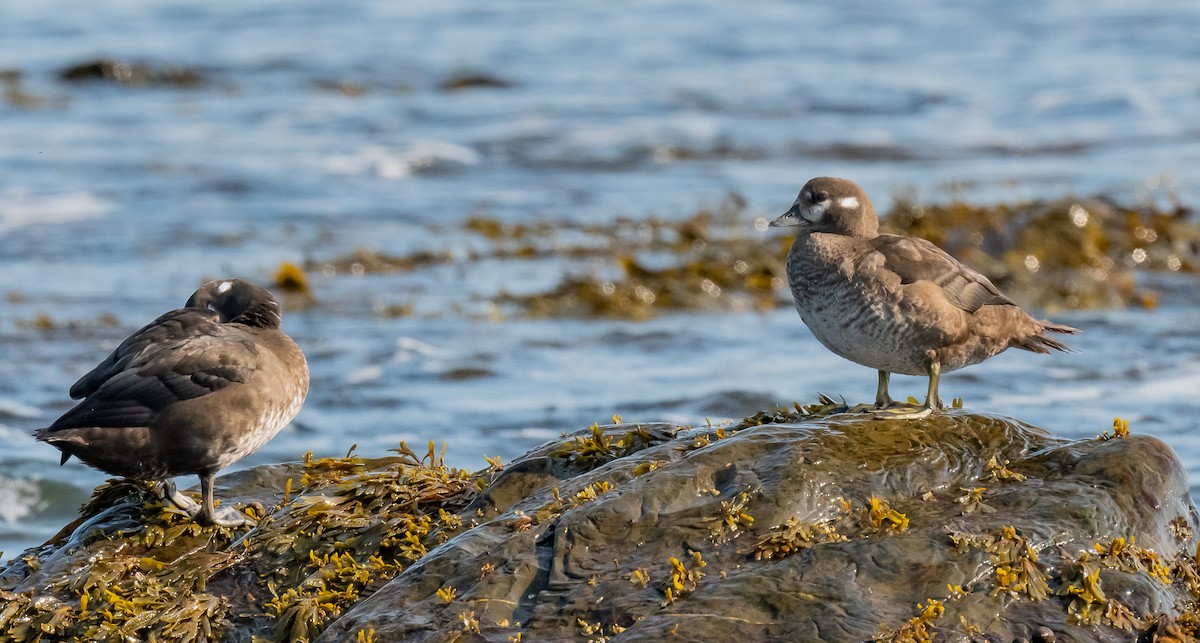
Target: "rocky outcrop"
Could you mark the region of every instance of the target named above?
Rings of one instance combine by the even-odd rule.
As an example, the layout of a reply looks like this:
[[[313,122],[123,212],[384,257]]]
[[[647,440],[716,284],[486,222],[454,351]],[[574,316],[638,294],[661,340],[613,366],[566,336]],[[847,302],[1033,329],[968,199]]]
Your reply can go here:
[[[1150,436],[1127,436],[1120,425],[1102,439],[1068,441],[1010,419],[955,411],[918,421],[877,420],[829,405],[755,415],[737,426],[682,428],[664,424],[595,426],[535,449],[509,465],[472,474],[443,467],[433,450],[421,457],[405,448],[394,458],[373,460],[351,457],[256,469],[225,478],[221,497],[242,503],[259,502],[266,516],[249,535],[196,527],[125,482],[99,490],[78,524],[0,572],[0,635],[20,641],[51,637],[223,640],[418,641],[675,640],[1008,640],[1038,637],[1043,627],[1070,641],[1131,640],[1140,631],[1183,638],[1196,631],[1200,573],[1195,556],[1197,520],[1181,465],[1166,444]]]

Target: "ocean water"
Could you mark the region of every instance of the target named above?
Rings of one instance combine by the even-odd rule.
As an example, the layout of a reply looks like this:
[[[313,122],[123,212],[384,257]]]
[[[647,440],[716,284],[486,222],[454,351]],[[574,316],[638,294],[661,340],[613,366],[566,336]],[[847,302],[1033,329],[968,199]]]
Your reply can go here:
[[[313,273],[316,307],[285,312],[285,328],[308,353],[313,389],[298,419],[271,443],[233,468],[317,455],[380,454],[402,441],[446,443],[450,464],[477,469],[487,454],[508,460],[549,437],[621,414],[625,420],[719,421],[822,393],[872,400],[875,374],[828,353],[811,338],[793,311],[668,314],[649,321],[489,319],[488,300],[500,291],[532,292],[601,267],[564,256],[532,262],[473,261],[481,241],[460,227],[472,215],[513,222],[605,223],[622,216],[682,219],[736,191],[752,219],[782,213],[807,177],[829,175],[854,177],[885,210],[895,194],[992,202],[1106,193],[1121,201],[1200,204],[1200,5],[1125,1],[997,4],[922,0],[903,9],[866,2],[481,2],[192,2],[16,0],[0,4],[0,69],[8,69],[0,112],[0,548],[6,559],[47,538],[71,518],[103,475],[74,462],[58,468],[58,453],[29,435],[70,407],[66,389],[130,332],[184,300],[204,278],[239,276],[267,283],[280,261],[322,262],[365,247],[396,255],[431,249],[462,258],[452,264],[393,274]],[[1200,410],[1200,300],[1193,277],[1162,278],[1159,309],[1054,313],[1054,319],[1084,329],[1071,355],[1008,354],[943,379],[943,394],[1077,438],[1102,433],[1118,415],[1169,443],[1200,482],[1200,438],[1191,430]],[[101,57],[197,72],[202,82],[186,86],[64,82],[62,69]],[[441,84],[462,74],[485,74],[510,86],[444,90]],[[921,395],[921,379],[897,377],[896,393]],[[414,308],[408,317],[379,314],[397,304]]]

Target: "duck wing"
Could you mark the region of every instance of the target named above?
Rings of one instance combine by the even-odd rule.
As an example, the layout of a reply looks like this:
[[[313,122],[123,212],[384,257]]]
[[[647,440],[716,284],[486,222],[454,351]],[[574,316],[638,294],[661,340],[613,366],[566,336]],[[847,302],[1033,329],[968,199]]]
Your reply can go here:
[[[111,378],[127,370],[131,364],[143,360],[146,354],[165,343],[187,338],[209,325],[219,322],[219,313],[203,308],[181,308],[165,313],[127,338],[103,361],[73,384],[69,391],[70,398],[80,399],[92,394]]]
[[[216,313],[202,309],[180,309],[166,314],[126,340],[107,358],[72,387],[71,395],[85,399],[50,426],[45,433],[74,428],[113,428],[149,426],[160,412],[172,403],[204,396],[232,385],[247,382],[259,365],[258,349],[239,327],[220,323]]]
[[[931,282],[940,287],[949,302],[955,306],[971,314],[986,305],[1016,305],[1006,296],[986,277],[963,264],[940,248],[925,239],[892,235],[880,235],[871,241],[874,250],[872,263],[880,270],[890,271],[900,278],[900,284],[909,284],[921,281]]]

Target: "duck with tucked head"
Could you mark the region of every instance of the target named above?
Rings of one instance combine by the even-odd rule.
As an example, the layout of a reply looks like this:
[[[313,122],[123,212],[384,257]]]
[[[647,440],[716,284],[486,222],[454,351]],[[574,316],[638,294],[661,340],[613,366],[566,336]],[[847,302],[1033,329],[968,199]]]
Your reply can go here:
[[[939,375],[983,361],[1013,347],[1041,354],[1070,349],[1046,333],[1078,333],[1076,328],[1037,319],[1025,312],[984,277],[925,239],[878,233],[878,217],[869,198],[858,185],[847,179],[820,177],[807,182],[788,211],[770,224],[774,227],[788,226],[800,229],[787,258],[787,272],[795,305],[804,323],[823,345],[843,358],[879,370],[875,405],[882,417],[921,418],[942,407],[938,391]],[[894,408],[887,387],[891,372],[928,377],[928,393],[924,404],[917,409]]]
[[[242,513],[226,507],[218,517],[214,507],[213,482],[217,472],[262,447],[297,414],[308,392],[309,374],[304,354],[281,329],[281,308],[268,290],[238,278],[206,282],[187,300],[185,307],[167,312],[123,341],[109,356],[70,388],[70,397],[83,400],[35,437],[61,450],[63,464],[72,456],[108,474],[134,479],[163,481],[164,496],[205,525],[239,526],[250,522]],[[198,474],[201,485],[201,504],[177,492],[171,477]]]

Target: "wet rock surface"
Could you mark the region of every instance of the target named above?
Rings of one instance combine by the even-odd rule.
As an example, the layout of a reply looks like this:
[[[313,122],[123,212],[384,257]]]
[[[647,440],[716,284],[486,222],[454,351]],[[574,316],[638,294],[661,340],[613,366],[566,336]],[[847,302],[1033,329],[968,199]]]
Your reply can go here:
[[[445,79],[438,85],[441,90],[447,92],[455,92],[470,89],[484,88],[497,89],[507,89],[513,87],[513,83],[508,80],[482,72],[462,72]]]
[[[337,458],[255,469],[225,477],[220,496],[241,506],[258,501],[267,515],[249,535],[194,527],[127,482],[101,489],[75,526],[0,571],[0,635],[22,642],[46,636],[173,638],[188,640],[450,641],[571,640],[870,640],[1132,640],[1140,632],[1182,637],[1196,634],[1200,573],[1195,557],[1197,518],[1180,464],[1167,445],[1154,437],[1128,434],[1120,423],[1098,439],[1068,441],[1011,419],[954,411],[921,421],[877,420],[830,405],[758,414],[735,426],[685,428],[667,424],[594,426],[531,451],[511,464],[472,474],[442,466],[433,448],[423,458],[403,447],[392,459]]]
[[[59,77],[62,81],[71,83],[90,82],[106,82],[126,86],[137,86],[142,87],[165,86],[183,88],[193,88],[204,84],[207,80],[205,74],[201,70],[179,66],[170,66],[141,62],[134,62],[105,58],[101,58],[78,63],[60,70]]]

